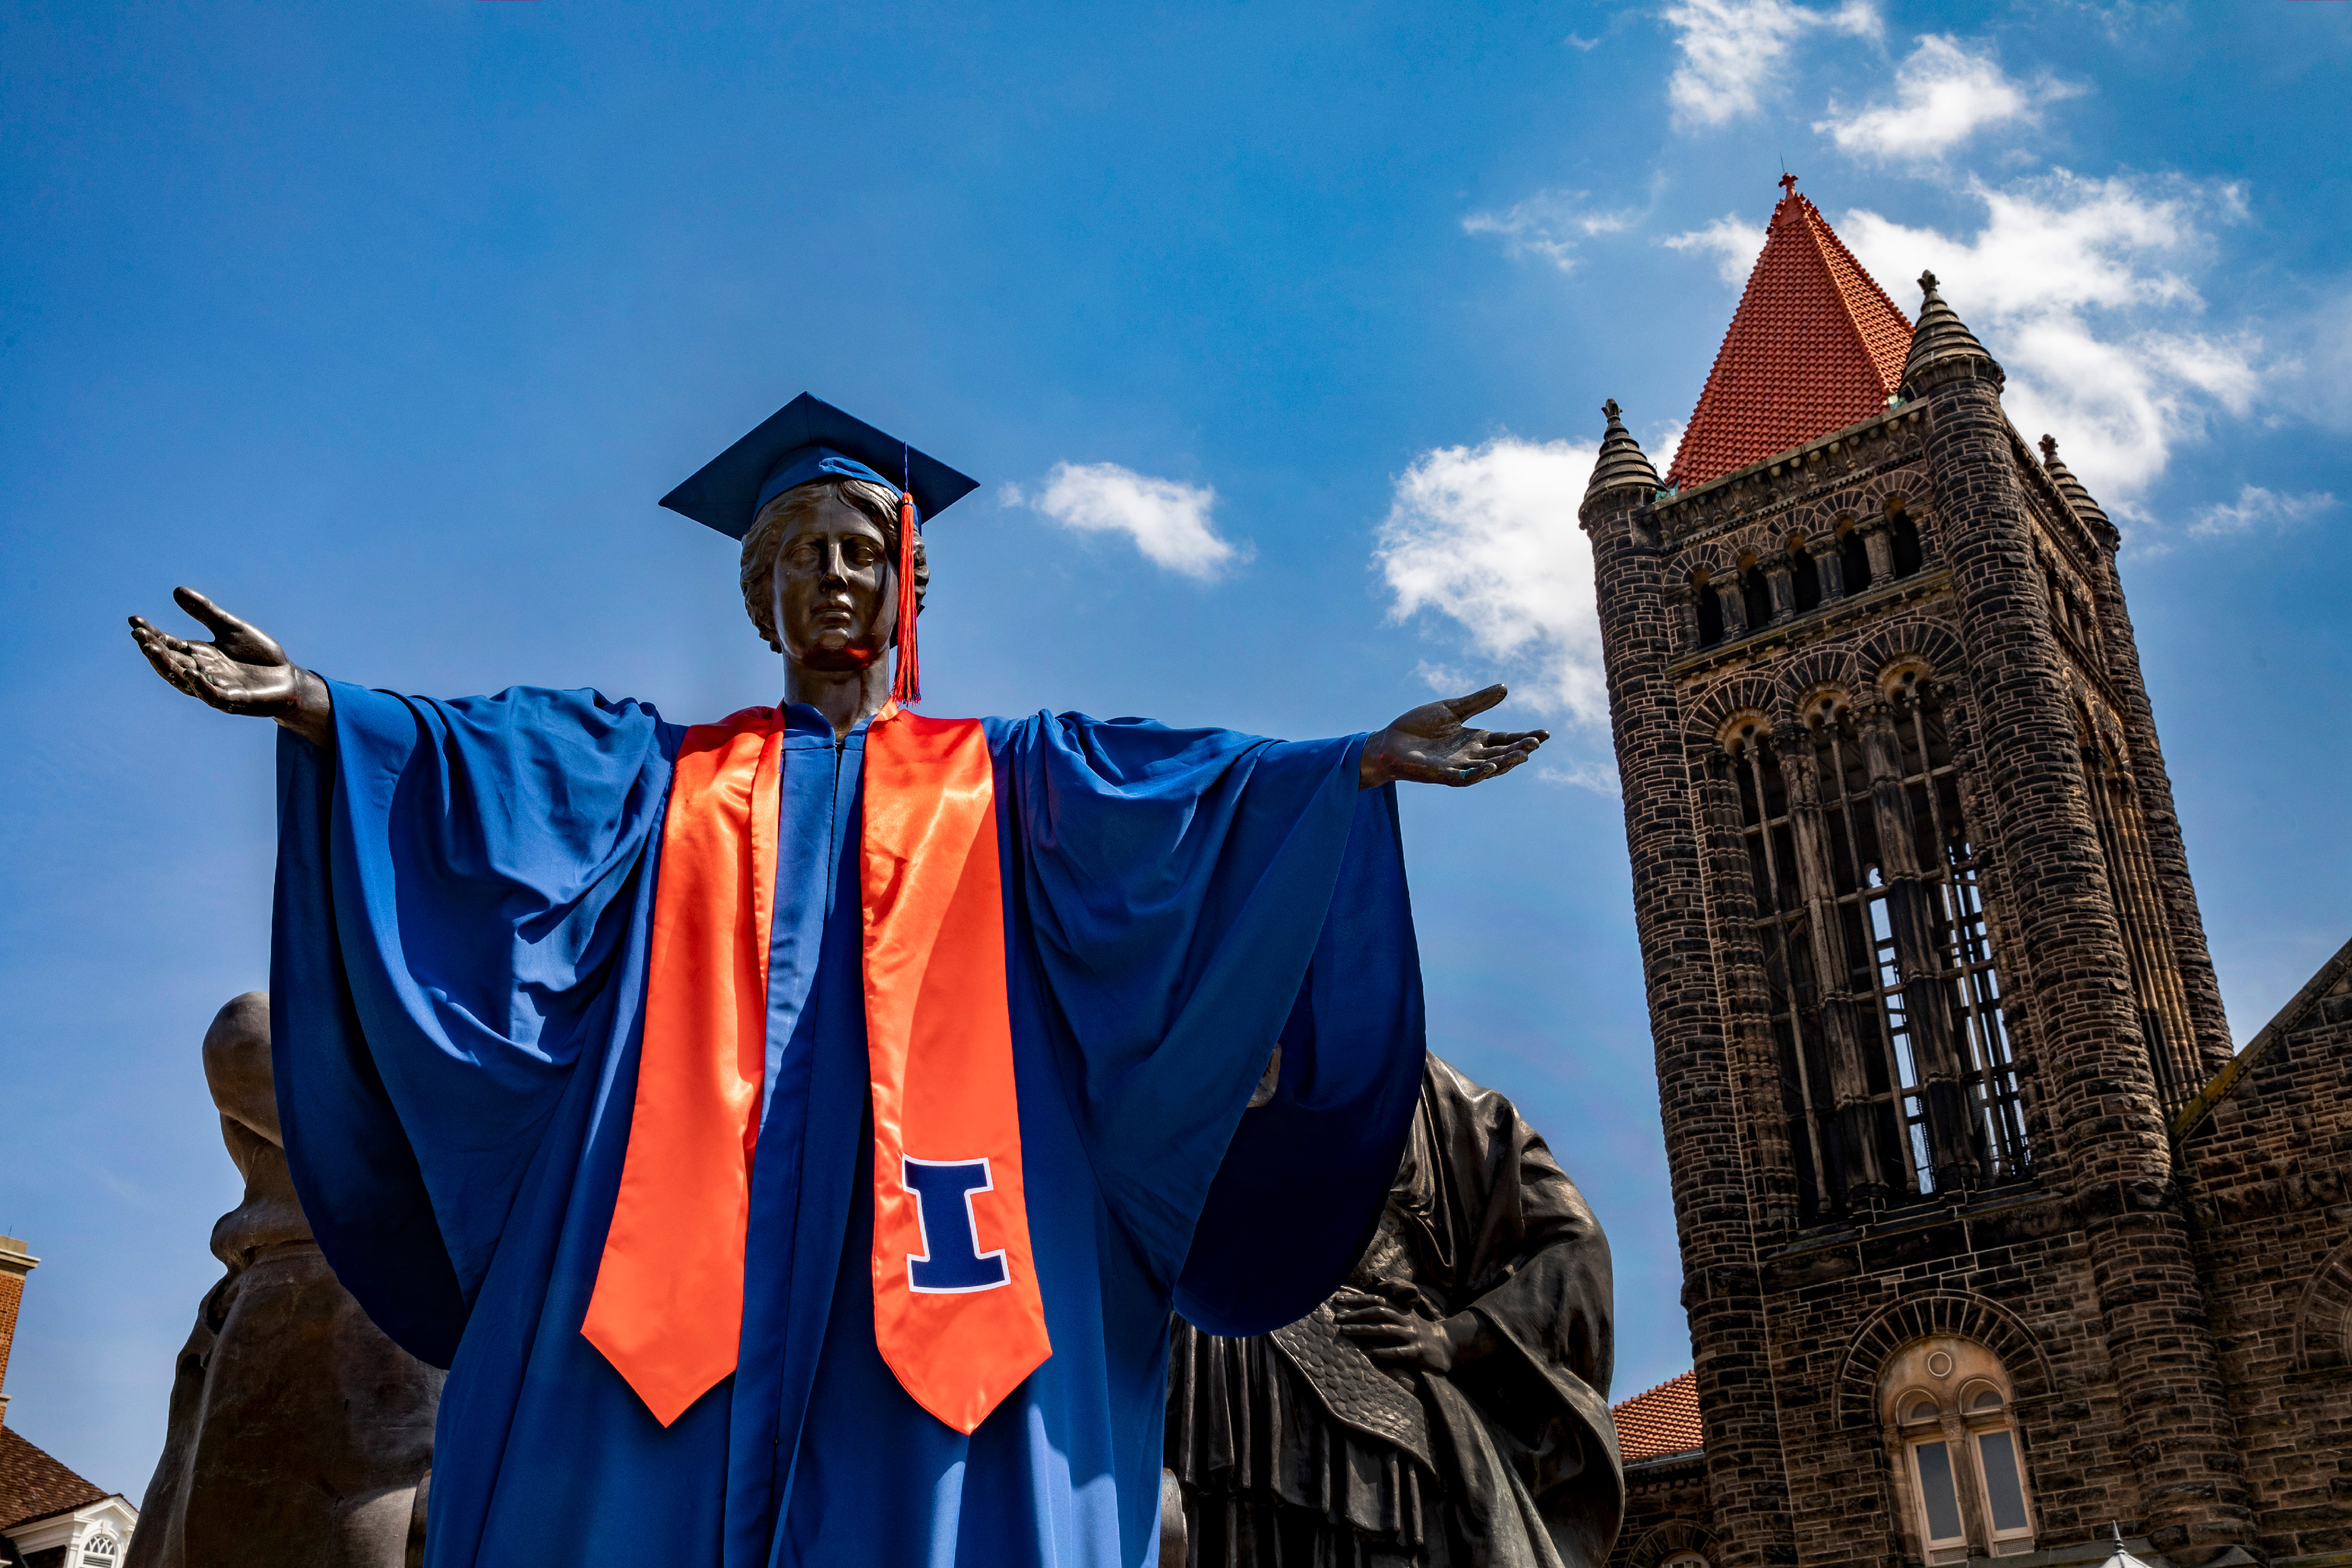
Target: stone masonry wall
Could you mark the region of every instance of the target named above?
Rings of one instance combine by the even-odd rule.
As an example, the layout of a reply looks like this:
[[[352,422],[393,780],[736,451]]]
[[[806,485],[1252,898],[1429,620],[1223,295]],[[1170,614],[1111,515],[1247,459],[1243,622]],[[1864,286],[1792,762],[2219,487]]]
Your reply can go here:
[[[2309,990],[2233,1064],[2225,1090],[2181,1141],[2183,1178],[2212,1317],[2212,1331],[2236,1425],[2261,1547],[2277,1562],[2318,1556],[2352,1563],[2352,945],[2347,945]]]

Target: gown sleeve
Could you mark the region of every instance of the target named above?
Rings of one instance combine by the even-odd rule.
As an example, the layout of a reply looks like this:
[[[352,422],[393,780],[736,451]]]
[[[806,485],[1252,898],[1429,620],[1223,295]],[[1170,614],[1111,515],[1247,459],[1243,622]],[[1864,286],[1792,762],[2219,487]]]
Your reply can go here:
[[[1001,816],[1018,950],[1025,949],[1074,1118],[1108,1206],[1187,1319],[1214,1334],[1258,1334],[1305,1314],[1347,1276],[1376,1226],[1415,1105],[1424,1053],[1422,995],[1392,788],[1358,789],[1361,737],[1284,743],[1219,731],[1176,731],[1143,721],[1041,714],[997,731]],[[1244,1110],[1277,1042],[1284,1052],[1272,1102]]]
[[[331,753],[282,731],[278,750],[279,845],[272,952],[273,1058],[288,1154],[306,1215],[339,1277],[394,1340],[425,1361],[448,1365],[523,1177],[571,1072],[631,1022],[613,1016],[642,925],[677,731],[646,707],[587,692],[513,689],[494,697],[442,702],[332,684],[337,747]]]

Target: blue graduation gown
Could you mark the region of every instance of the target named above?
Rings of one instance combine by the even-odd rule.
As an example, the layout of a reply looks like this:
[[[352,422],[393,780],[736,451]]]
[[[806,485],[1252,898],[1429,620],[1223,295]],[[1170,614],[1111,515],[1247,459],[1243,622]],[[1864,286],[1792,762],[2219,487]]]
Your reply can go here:
[[[967,1438],[916,1406],[876,1352],[867,1266],[872,1199],[857,867],[863,727],[839,744],[814,709],[787,710],[761,1132],[753,1168],[739,1368],[665,1430],[580,1331],[621,1177],[642,1032],[648,942],[670,765],[685,731],[643,704],[537,689],[446,703],[334,685],[336,752],[283,736],[272,994],[277,1078],[289,1158],[308,1217],[341,1278],[394,1340],[449,1371],[437,1430],[427,1564],[439,1568],[656,1554],[723,1566],[1141,1564],[1154,1561],[1170,1306],[1215,1332],[1255,1333],[1304,1313],[1346,1274],[1375,1224],[1415,1101],[1423,1041],[1418,971],[1391,792],[1356,789],[1360,737],[1302,744],[1072,715],[986,721],[997,787],[1010,1002],[1030,1230],[1054,1353]],[[1244,1110],[1275,1041],[1285,1050],[1276,1101]]]

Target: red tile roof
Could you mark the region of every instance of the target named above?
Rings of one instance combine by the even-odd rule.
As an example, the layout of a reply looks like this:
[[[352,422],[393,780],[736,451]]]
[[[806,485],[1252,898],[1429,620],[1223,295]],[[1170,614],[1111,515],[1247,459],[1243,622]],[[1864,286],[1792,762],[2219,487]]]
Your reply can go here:
[[[1686,1373],[1612,1407],[1623,1458],[1628,1463],[1701,1449],[1703,1441],[1694,1371]]]
[[[1775,207],[1767,238],[1675,458],[1666,484],[1675,489],[1699,485],[1862,420],[1884,407],[1901,378],[1912,325],[1848,251],[1809,199],[1790,189]]]
[[[0,1533],[27,1521],[49,1516],[114,1495],[74,1473],[40,1448],[5,1426],[0,1426]]]

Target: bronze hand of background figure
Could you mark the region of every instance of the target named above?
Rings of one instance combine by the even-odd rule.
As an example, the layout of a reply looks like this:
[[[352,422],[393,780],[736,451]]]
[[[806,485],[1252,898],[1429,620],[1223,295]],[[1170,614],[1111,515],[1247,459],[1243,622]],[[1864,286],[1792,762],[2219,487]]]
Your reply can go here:
[[[166,634],[140,616],[129,617],[132,637],[157,673],[177,689],[226,713],[271,718],[317,746],[331,746],[333,740],[331,695],[325,682],[316,674],[291,662],[274,637],[223,610],[194,590],[183,586],[173,590],[174,602],[215,635],[212,643],[193,642]]]
[[[1448,1373],[1458,1363],[1481,1360],[1495,1348],[1493,1334],[1478,1313],[1470,1310],[1441,1321],[1431,1319],[1352,1287],[1339,1293],[1332,1301],[1337,1330],[1359,1346],[1373,1361],[1393,1365],[1417,1363],[1435,1373]]]
[[[1507,688],[1498,683],[1474,693],[1427,704],[1406,712],[1366,742],[1360,765],[1360,788],[1371,788],[1391,782],[1422,782],[1463,787],[1493,778],[1520,764],[1549,738],[1548,730],[1505,732],[1466,728],[1462,721],[1499,703],[1507,696]]]

